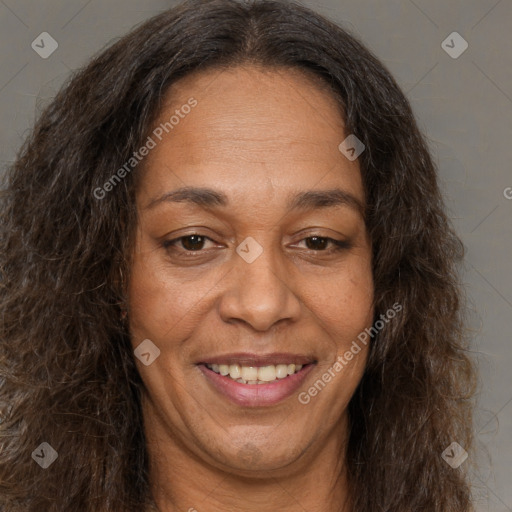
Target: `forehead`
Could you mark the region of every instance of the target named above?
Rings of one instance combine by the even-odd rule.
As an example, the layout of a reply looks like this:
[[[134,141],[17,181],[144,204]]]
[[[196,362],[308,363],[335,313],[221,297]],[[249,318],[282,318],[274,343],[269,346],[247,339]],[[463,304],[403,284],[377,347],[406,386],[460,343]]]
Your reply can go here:
[[[159,137],[152,135],[156,144],[144,161],[140,194],[147,199],[161,192],[185,186],[216,186],[234,197],[250,193],[274,194],[280,189],[287,198],[290,190],[341,186],[363,201],[361,178],[357,161],[351,162],[340,153],[338,146],[346,136],[341,108],[332,94],[310,77],[295,69],[266,69],[254,66],[246,66],[223,70],[211,70],[190,75],[174,84],[166,94],[153,130],[160,128]],[[198,103],[192,108],[183,108],[192,99]]]

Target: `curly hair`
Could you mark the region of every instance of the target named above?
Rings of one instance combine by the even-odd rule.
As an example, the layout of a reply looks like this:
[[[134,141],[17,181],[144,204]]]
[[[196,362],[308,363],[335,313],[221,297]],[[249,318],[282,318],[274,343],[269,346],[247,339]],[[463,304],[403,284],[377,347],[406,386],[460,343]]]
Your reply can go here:
[[[292,1],[191,0],[156,16],[97,55],[85,68],[75,73],[43,113],[6,174],[0,214],[0,299],[1,309],[0,394],[0,509],[5,512],[78,511],[128,512],[153,506],[141,409],[142,382],[135,365],[128,329],[121,317],[130,271],[130,255],[137,218],[134,203],[138,172],[130,173],[102,200],[93,195],[145,140],[169,86],[187,74],[211,68],[224,69],[248,63],[299,70],[319,78],[340,102],[347,132],[356,134],[367,148],[359,158],[367,205],[366,225],[372,241],[375,319],[398,302],[404,310],[372,340],[366,371],[349,405],[350,435],[346,462],[355,512],[466,512],[471,509],[471,487],[466,471],[452,469],[440,455],[454,441],[471,451],[476,368],[468,353],[465,308],[458,269],[465,250],[449,221],[426,140],[417,127],[410,104],[386,68],[355,37],[327,19]],[[32,452],[45,441],[59,454],[51,469],[42,469],[32,459]]]

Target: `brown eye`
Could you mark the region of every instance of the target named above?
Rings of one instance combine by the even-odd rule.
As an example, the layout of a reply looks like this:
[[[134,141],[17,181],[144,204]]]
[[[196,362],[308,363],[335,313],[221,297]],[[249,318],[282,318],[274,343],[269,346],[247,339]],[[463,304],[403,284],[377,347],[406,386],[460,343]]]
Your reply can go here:
[[[199,252],[203,249],[205,244],[207,240],[211,240],[207,237],[196,234],[192,234],[171,240],[164,241],[162,246],[166,249],[175,251],[180,252]]]
[[[178,239],[186,250],[193,251],[197,251],[203,249],[204,245],[206,239],[207,238],[199,235],[189,235]]]
[[[313,236],[315,237],[309,237],[305,239],[307,248],[311,250],[325,250],[329,244],[329,240],[328,238]]]
[[[300,243],[305,245],[306,249],[325,253],[332,253],[341,252],[352,248],[352,243],[348,240],[338,240],[327,237],[317,236],[315,235],[302,239]]]

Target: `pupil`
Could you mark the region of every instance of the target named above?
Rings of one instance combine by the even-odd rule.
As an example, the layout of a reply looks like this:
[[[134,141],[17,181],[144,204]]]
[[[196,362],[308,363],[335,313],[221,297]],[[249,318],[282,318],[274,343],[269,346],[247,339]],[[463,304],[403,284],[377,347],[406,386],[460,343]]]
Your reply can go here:
[[[306,240],[306,244],[308,248],[314,250],[318,250],[325,249],[327,245],[327,241],[325,238],[317,237],[311,237]],[[318,241],[322,241],[319,243],[318,245]],[[315,245],[315,241],[316,243],[316,248]]]
[[[182,240],[182,244],[184,248],[191,251],[201,249],[203,244],[204,244],[204,237],[197,235],[192,235],[187,237],[186,237]]]

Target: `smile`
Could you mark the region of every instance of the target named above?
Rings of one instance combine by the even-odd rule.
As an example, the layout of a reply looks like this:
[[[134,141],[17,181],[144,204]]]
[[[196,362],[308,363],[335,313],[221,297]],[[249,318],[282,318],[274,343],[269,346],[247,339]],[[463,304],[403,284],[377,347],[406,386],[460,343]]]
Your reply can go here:
[[[206,363],[198,364],[198,367],[206,379],[207,386],[218,396],[240,407],[262,407],[276,405],[298,392],[303,386],[306,378],[316,365],[316,362],[301,364],[292,363],[268,364],[264,366],[254,366],[238,364],[231,361],[230,364]]]
[[[206,364],[206,367],[216,373],[230,378],[239,383],[251,385],[256,384],[263,385],[277,380],[286,378],[290,375],[297,373],[302,369],[303,365],[289,364],[270,365],[258,367],[254,366],[247,366],[236,364]]]

